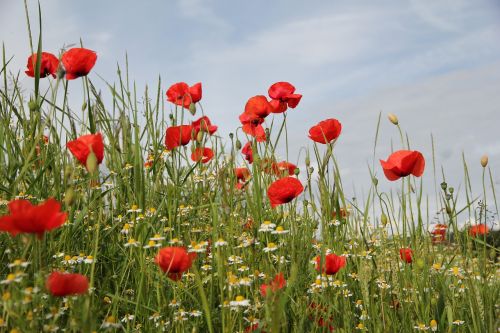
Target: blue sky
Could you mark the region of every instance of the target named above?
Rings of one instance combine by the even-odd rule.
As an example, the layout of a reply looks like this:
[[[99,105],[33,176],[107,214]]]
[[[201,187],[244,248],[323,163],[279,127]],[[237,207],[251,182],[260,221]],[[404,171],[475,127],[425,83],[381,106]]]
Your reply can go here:
[[[366,164],[371,161],[373,138],[379,111],[384,114],[377,153],[377,158],[385,158],[390,154],[391,139],[397,145],[398,132],[384,117],[389,112],[397,114],[404,129],[408,131],[414,148],[422,151],[430,163],[430,134],[435,135],[438,167],[443,166],[450,183],[457,187],[462,183],[461,155],[463,151],[470,162],[474,190],[480,191],[480,156],[488,153],[497,188],[500,181],[500,5],[498,1],[439,0],[425,1],[240,1],[190,0],[168,1],[69,1],[41,0],[44,23],[44,50],[56,53],[64,44],[78,43],[81,37],[86,47],[97,51],[99,57],[94,71],[110,81],[114,81],[117,61],[123,65],[125,51],[129,57],[130,75],[141,87],[146,83],[154,85],[160,74],[166,90],[173,82],[203,83],[203,108],[225,135],[239,126],[238,118],[248,97],[266,93],[269,85],[277,81],[291,81],[304,96],[298,108],[289,112],[290,159],[293,163],[301,146],[312,147],[307,137],[309,127],[326,118],[336,117],[343,123],[343,132],[337,146],[337,156],[344,175],[344,187],[368,190],[369,179]],[[5,44],[8,55],[15,55],[10,71],[23,71],[29,51],[22,1],[0,0],[0,38]],[[29,1],[34,26],[36,21],[36,2]],[[429,167],[425,180],[432,183],[432,171]],[[99,77],[90,75],[99,84]]]

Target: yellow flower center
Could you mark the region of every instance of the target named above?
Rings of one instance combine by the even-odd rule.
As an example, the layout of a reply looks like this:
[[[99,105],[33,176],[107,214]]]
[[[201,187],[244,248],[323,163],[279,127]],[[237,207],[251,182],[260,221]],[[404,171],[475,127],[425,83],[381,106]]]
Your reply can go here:
[[[240,302],[245,300],[245,298],[243,296],[239,295],[234,299],[238,302]]]

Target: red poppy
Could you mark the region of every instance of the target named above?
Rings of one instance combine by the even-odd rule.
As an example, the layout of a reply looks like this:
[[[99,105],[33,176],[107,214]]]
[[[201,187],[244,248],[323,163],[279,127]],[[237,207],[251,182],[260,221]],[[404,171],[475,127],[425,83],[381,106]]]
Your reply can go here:
[[[172,126],[166,129],[165,146],[170,150],[182,145],[182,146],[186,145],[191,141],[192,135],[192,125],[182,125],[178,126]]]
[[[183,107],[189,109],[191,104],[194,104],[198,102],[202,99],[202,87],[201,83],[197,83],[190,87],[184,82],[179,82],[172,85],[166,92],[167,100],[175,104]]]
[[[400,256],[400,257],[404,262],[408,263],[412,263],[412,261],[413,251],[409,248],[402,248],[399,250]]]
[[[250,116],[254,116],[260,118],[264,118],[268,116],[271,112],[272,108],[268,101],[266,97],[262,95],[258,95],[252,97],[248,99],[247,104],[246,102],[244,113]]]
[[[384,173],[387,179],[391,181],[394,181],[402,177],[412,174],[417,177],[419,177],[423,174],[425,166],[425,161],[423,156],[420,152],[416,151],[403,150],[399,150],[390,155],[387,161],[380,160],[381,165]]]
[[[40,238],[45,232],[59,227],[66,222],[67,213],[60,211],[61,205],[57,200],[50,198],[41,204],[36,206],[31,204],[29,201],[22,199],[14,200],[8,203],[8,207],[10,214],[0,217],[0,231],[9,232],[13,237],[19,233],[28,233],[37,234]]]
[[[340,208],[339,213],[338,215],[336,211],[335,210],[332,214],[332,218],[337,219],[343,219],[347,218],[350,214],[349,210],[345,208]]]
[[[312,312],[310,313],[312,314],[308,315],[310,321],[315,321],[318,326],[321,327],[327,327],[330,332],[334,331],[334,328],[332,324],[333,318],[332,316],[328,317],[324,317],[328,313],[328,309],[321,305],[322,304],[317,304],[313,302],[308,306],[307,312]]]
[[[284,288],[286,284],[286,281],[284,277],[283,273],[280,272],[280,273],[276,275],[270,284],[262,284],[260,287],[260,292],[263,298],[267,296],[267,292],[270,291],[274,293]]]
[[[160,266],[161,270],[168,275],[169,278],[175,281],[181,279],[183,273],[188,270],[191,266],[193,261],[196,257],[196,253],[188,253],[184,247],[166,247],[161,249],[155,258],[155,263]]]
[[[301,183],[297,178],[291,177],[286,177],[278,180],[272,183],[269,187],[267,192],[272,208],[276,207],[278,205],[290,202],[303,192],[304,189]]]
[[[99,164],[103,161],[104,155],[104,146],[103,139],[101,133],[94,134],[90,134],[81,136],[75,140],[68,142],[66,146],[82,165],[86,165],[87,159],[91,151],[95,154],[96,157]]]
[[[240,167],[242,168],[235,168],[234,171],[236,177],[238,181],[245,181],[249,179],[250,177],[250,173],[249,169],[245,167]]]
[[[51,74],[54,79],[56,77],[56,73],[59,65],[59,61],[57,57],[50,53],[46,52],[42,52],[40,67],[40,78],[44,78]],[[35,70],[37,59],[37,54],[35,53],[28,58],[26,74],[31,77],[35,77]]]
[[[264,122],[264,118],[257,117],[257,115],[244,113],[239,116],[239,119],[242,124],[242,128],[245,133],[253,137],[255,137],[258,142],[262,142],[266,141],[266,134],[264,129],[261,124]]]
[[[265,333],[265,331],[261,330],[259,330],[259,323],[255,323],[245,328],[244,333],[248,333],[252,332],[257,331],[261,333]]]
[[[194,121],[191,124],[195,132],[195,136],[197,136],[199,131],[202,131],[210,134],[211,135],[215,133],[217,131],[218,127],[212,124],[210,120],[207,116],[204,116]]]
[[[79,295],[87,293],[89,287],[89,283],[87,277],[83,275],[79,274],[75,274],[56,272],[52,272],[49,276],[46,281],[46,287],[53,296],[60,296]]]
[[[342,268],[346,265],[346,258],[343,256],[339,256],[335,254],[331,253],[331,254],[326,255],[324,259],[324,263],[321,263],[321,256],[317,256],[316,259],[316,269],[317,271],[321,271],[326,274],[329,275],[333,275],[335,274]],[[321,269],[319,268],[322,267]]]
[[[286,161],[282,161],[277,163],[273,162],[271,167],[274,174],[279,177],[284,176],[291,176],[295,174],[295,171],[298,167],[294,164]]]
[[[66,80],[72,80],[87,75],[95,65],[97,58],[97,54],[93,51],[88,49],[82,48],[72,48],[64,53],[62,56],[62,62],[64,66],[66,73]]]
[[[431,233],[432,237],[432,242],[435,243],[439,243],[445,240],[446,233],[447,227],[445,224],[436,224],[433,229]]]
[[[287,82],[276,82],[269,88],[268,93],[272,100],[270,103],[273,109],[272,112],[275,113],[281,113],[287,110],[287,107],[294,108],[298,105],[303,95],[299,94],[295,94],[295,87],[291,84]]]
[[[342,127],[340,122],[336,119],[331,118],[320,122],[316,125],[310,128],[309,133],[309,138],[316,142],[324,144],[328,143],[338,138],[341,132]]]
[[[210,148],[204,147],[206,148],[197,148],[193,151],[191,155],[191,159],[195,162],[201,161],[203,164],[207,163],[214,157],[214,153],[212,149]]]
[[[250,177],[251,176],[250,173],[249,169],[245,167],[240,167],[242,168],[235,168],[234,171],[237,181],[236,187],[237,189],[241,189],[245,186],[246,182]]]
[[[469,229],[469,235],[473,237],[475,237],[487,234],[488,232],[489,234],[489,228],[484,224],[476,224],[478,225],[471,226]]]
[[[253,162],[253,151],[251,142],[247,142],[243,147],[242,149],[242,153],[249,164],[252,164]]]

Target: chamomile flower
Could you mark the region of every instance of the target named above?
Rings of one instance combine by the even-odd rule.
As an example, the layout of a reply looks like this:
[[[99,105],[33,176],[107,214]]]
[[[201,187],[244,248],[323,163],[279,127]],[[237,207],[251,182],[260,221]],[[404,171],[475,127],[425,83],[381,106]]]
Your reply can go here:
[[[123,327],[121,323],[117,322],[116,318],[113,316],[108,316],[104,321],[102,325],[101,324],[101,329],[112,329],[121,328]]]
[[[131,238],[123,245],[126,247],[138,247],[140,243],[133,238]]]
[[[425,331],[429,330],[429,326],[427,326],[423,323],[419,323],[413,328],[419,331]]]
[[[236,309],[240,307],[249,307],[250,305],[250,301],[243,296],[239,295],[237,296],[236,296],[235,300],[229,302],[230,307]]]
[[[30,263],[31,262],[24,261],[20,259],[17,259],[7,265],[10,268],[16,267],[20,267],[24,268],[28,266]]]
[[[132,226],[131,224],[127,223],[125,223],[122,228],[120,232],[121,233],[127,235],[129,233]]]
[[[169,307],[176,308],[180,306],[180,301],[179,303],[176,299],[172,299],[172,300],[168,305]]]
[[[271,221],[264,221],[260,226],[258,231],[261,232],[269,232],[273,231],[276,226],[273,222],[272,224]]]
[[[121,322],[128,323],[126,322],[133,321],[135,317],[135,315],[130,314],[126,314],[121,320]]]
[[[151,241],[160,241],[165,240],[165,237],[164,237],[159,234],[154,234],[154,236],[148,239]]]
[[[363,323],[358,323],[355,328],[356,330],[363,331],[367,331],[367,329]]]
[[[139,213],[143,211],[135,204],[133,204],[129,210],[126,211],[129,213]]]
[[[202,314],[202,312],[198,310],[192,310],[189,312],[189,316],[194,317],[200,317]]]
[[[272,242],[270,242],[270,244],[269,242],[265,248],[263,248],[263,251],[267,253],[269,252],[273,252],[277,250],[278,249],[278,245]]]
[[[154,248],[158,248],[162,246],[162,244],[161,243],[157,243],[153,240],[149,240],[147,244],[142,247],[145,249]]]
[[[285,230],[282,226],[278,226],[278,227],[270,233],[275,234],[281,235],[289,233],[289,230]]]
[[[430,326],[429,324],[431,331],[435,332],[436,330],[437,332],[438,326],[437,321],[433,319],[430,322]]]
[[[83,259],[84,264],[85,263],[88,264],[92,264],[95,260],[93,256],[91,255],[87,256]]]
[[[226,246],[228,244],[223,238],[219,238],[214,244],[215,247],[219,247]]]
[[[17,282],[21,282],[22,280],[23,273],[18,272],[16,273],[12,273],[7,275],[6,279],[0,281],[0,284],[9,284]]]
[[[179,240],[178,238],[174,238],[170,240],[169,243],[169,244],[174,245],[181,245],[183,244],[182,240]]]

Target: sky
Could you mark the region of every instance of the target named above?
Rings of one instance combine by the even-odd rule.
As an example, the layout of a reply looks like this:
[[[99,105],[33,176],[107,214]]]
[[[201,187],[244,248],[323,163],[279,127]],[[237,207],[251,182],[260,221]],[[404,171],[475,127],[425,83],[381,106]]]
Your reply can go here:
[[[412,148],[421,151],[429,164],[423,179],[432,198],[434,192],[430,134],[434,137],[438,175],[443,167],[448,183],[458,189],[464,187],[462,153],[468,161],[474,192],[481,193],[481,155],[488,154],[497,192],[500,185],[500,2],[492,0],[348,1],[297,1],[293,0],[257,1],[215,0],[86,1],[40,0],[43,18],[43,50],[55,53],[65,45],[78,44],[81,38],[85,46],[97,52],[98,60],[90,79],[104,89],[104,85],[96,73],[112,82],[116,77],[116,63],[124,65],[125,53],[128,54],[130,75],[140,88],[146,84],[154,86],[161,74],[164,90],[178,81],[203,84],[203,107],[224,137],[239,126],[238,117],[249,97],[267,93],[268,86],[277,81],[290,81],[304,97],[296,109],[288,111],[289,160],[303,167],[303,156],[297,161],[299,149],[313,147],[307,136],[308,129],[323,119],[336,117],[344,128],[335,149],[346,191],[352,196],[361,195],[369,189],[370,179],[367,166],[372,164],[374,139],[378,115],[383,113],[375,159],[387,159],[392,147],[400,149],[397,129],[385,119],[389,112],[398,115],[402,127],[410,137]],[[14,56],[9,68],[11,72],[24,71],[29,50],[23,1],[0,0],[0,39],[5,45],[7,57]],[[36,26],[36,2],[28,0],[33,30]],[[394,184],[382,181],[382,190],[396,189]],[[376,167],[378,178],[384,180],[381,169]],[[26,88],[31,81],[22,75]]]

